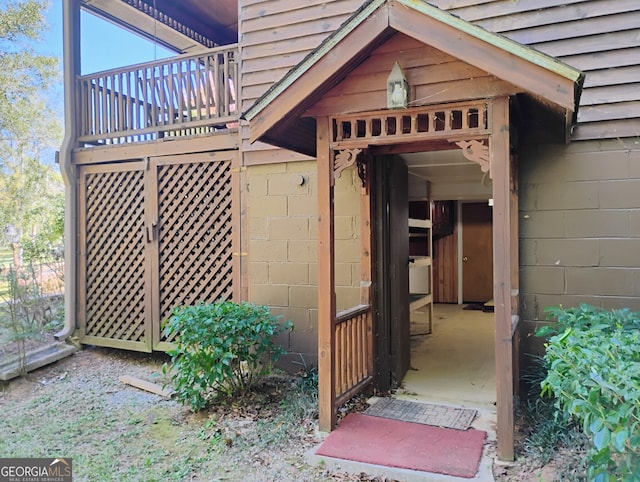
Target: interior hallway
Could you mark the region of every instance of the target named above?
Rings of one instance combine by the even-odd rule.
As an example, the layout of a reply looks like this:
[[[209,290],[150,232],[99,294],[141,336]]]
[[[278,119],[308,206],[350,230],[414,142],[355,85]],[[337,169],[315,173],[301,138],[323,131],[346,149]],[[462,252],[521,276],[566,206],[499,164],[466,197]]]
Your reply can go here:
[[[464,305],[434,304],[433,334],[424,335],[426,325],[417,317],[412,316],[411,331],[411,367],[403,380],[402,387],[397,393],[398,398],[476,408],[495,411],[496,387],[494,344],[494,315],[477,310],[462,310]]]

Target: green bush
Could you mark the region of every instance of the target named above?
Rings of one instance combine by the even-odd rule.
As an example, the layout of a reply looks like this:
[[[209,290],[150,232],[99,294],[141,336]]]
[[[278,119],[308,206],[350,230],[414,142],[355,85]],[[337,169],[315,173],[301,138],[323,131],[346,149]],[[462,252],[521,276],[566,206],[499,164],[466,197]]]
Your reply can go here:
[[[576,308],[564,309],[560,307],[547,308],[547,313],[558,322],[555,328],[539,331],[538,335],[552,334],[547,343],[545,356],[548,372],[542,383],[542,393],[555,395],[557,408],[577,420],[592,444],[588,456],[587,477],[595,482],[626,481],[640,481],[640,317],[628,310],[607,311],[584,304]]]
[[[224,397],[229,398],[244,394],[251,386],[255,378],[266,373],[270,367],[286,350],[274,344],[273,338],[280,333],[293,330],[291,322],[280,323],[279,318],[271,314],[267,307],[259,306],[244,302],[221,301],[213,304],[203,304],[175,308],[172,315],[164,325],[165,335],[170,338],[176,336],[175,348],[167,352],[171,357],[171,371],[165,363],[163,371],[170,374],[179,401],[190,406],[195,411],[200,410],[215,398]]]

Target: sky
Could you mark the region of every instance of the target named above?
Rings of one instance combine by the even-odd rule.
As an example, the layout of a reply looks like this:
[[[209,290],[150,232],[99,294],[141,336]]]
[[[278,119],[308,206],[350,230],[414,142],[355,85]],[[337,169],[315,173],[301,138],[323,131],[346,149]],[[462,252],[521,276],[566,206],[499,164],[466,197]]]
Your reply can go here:
[[[164,58],[174,54],[138,36],[122,29],[89,13],[82,11],[81,16],[81,73],[85,74]],[[62,10],[63,0],[51,0],[51,5],[47,17],[50,29],[44,34],[43,39],[36,47],[39,52],[59,57],[62,70]]]

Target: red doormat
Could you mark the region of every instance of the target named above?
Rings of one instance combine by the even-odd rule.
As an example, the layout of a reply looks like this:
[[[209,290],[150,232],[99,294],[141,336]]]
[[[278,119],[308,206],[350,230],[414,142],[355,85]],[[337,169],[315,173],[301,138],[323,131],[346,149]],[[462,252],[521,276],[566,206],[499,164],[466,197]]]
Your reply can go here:
[[[351,413],[344,418],[337,429],[333,431],[316,451],[316,455],[386,466],[467,478],[473,478],[478,471],[486,432],[471,429],[463,431],[375,417],[355,413]]]

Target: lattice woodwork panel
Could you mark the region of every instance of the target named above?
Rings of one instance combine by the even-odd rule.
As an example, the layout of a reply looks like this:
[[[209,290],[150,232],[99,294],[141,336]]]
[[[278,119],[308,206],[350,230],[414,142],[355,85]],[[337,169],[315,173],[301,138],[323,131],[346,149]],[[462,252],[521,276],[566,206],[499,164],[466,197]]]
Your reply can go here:
[[[195,303],[199,301],[212,302],[221,298],[232,299],[234,286],[232,232],[233,218],[231,168],[231,162],[198,162],[158,166],[159,259],[160,321],[167,319],[175,306]],[[160,341],[172,341],[161,334]]]
[[[86,322],[85,335],[100,338],[144,342],[146,317],[145,286],[144,192],[144,171],[119,171],[87,174],[85,179],[86,233]]]

